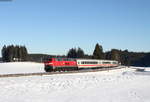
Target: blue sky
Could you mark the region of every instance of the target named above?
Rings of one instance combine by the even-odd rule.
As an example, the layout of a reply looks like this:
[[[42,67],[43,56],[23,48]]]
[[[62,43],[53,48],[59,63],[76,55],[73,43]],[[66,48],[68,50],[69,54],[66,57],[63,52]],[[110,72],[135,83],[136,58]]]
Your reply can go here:
[[[14,0],[11,2],[0,2],[0,50],[4,44],[8,45],[12,44],[16,45],[25,45],[28,49],[29,53],[36,53],[59,54],[66,54],[69,49],[73,47],[80,47],[88,54],[92,54],[96,43],[98,43],[103,46],[104,51],[107,51],[113,48],[121,49],[123,50],[127,49],[130,51],[143,51],[147,52],[150,51],[150,46],[149,48],[150,40],[150,0]]]

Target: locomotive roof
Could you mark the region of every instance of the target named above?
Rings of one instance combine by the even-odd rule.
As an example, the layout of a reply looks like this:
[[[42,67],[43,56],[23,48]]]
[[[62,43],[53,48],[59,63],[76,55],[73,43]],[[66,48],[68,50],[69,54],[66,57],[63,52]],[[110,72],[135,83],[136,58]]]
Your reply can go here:
[[[117,60],[111,60],[99,59],[90,59],[78,58],[71,58],[59,57],[54,58],[56,57],[52,57],[52,58],[57,59],[69,59],[80,60],[84,61],[82,60],[87,61],[115,61]],[[47,58],[50,59],[51,59],[51,58]],[[118,62],[119,61],[117,61],[117,62]]]

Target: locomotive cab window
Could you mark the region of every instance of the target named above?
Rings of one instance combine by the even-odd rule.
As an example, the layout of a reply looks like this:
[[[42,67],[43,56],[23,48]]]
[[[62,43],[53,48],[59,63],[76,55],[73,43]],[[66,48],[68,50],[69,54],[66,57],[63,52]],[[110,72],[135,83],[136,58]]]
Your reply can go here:
[[[46,59],[45,61],[52,61],[52,58],[48,58],[50,59]]]

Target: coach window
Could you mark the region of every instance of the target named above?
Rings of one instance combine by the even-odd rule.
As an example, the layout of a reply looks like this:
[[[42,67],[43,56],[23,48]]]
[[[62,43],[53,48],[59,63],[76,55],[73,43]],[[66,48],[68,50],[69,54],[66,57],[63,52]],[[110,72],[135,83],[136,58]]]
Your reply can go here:
[[[113,64],[117,64],[117,62],[113,62]]]
[[[92,62],[92,64],[97,64],[99,62]]]
[[[103,62],[103,64],[110,64],[110,62]]]

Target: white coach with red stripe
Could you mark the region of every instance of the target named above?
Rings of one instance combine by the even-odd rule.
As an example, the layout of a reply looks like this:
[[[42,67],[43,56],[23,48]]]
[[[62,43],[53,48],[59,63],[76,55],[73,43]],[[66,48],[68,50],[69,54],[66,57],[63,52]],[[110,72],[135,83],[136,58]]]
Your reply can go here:
[[[110,60],[100,60],[86,59],[77,59],[76,62],[77,60],[77,65],[79,69],[82,68],[95,68],[108,67],[115,67],[119,65],[118,61]]]

